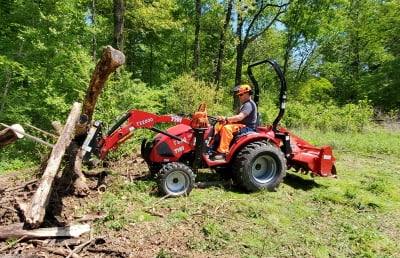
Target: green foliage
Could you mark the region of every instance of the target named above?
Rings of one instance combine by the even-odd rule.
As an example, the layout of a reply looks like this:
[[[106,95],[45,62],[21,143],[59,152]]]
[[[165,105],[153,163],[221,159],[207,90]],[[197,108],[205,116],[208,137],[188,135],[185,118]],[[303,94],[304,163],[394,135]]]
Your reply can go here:
[[[292,102],[287,105],[287,111],[282,121],[282,125],[291,128],[313,128],[325,131],[347,132],[360,132],[369,124],[373,114],[373,110],[368,101],[359,101],[358,104],[347,104],[341,107],[331,104],[325,104],[317,102],[314,104],[301,104],[297,102]]]
[[[31,170],[29,171],[34,172],[33,170],[37,168],[46,157],[49,152],[49,148],[43,146],[39,144],[35,144],[33,141],[26,138],[23,138],[9,145],[0,148],[0,174],[4,174],[15,171],[22,171]]]
[[[298,90],[298,93],[297,98],[303,102],[308,104],[317,102],[320,103],[327,103],[331,101],[332,100],[331,95],[333,88],[333,86],[327,79],[323,78],[312,78],[310,79],[309,79],[305,82],[301,84]]]
[[[163,248],[161,248],[161,249],[157,254],[155,257],[158,258],[168,258],[172,257],[168,252],[168,251]]]
[[[104,121],[106,123],[112,122],[113,118],[115,120],[122,114],[131,109],[141,110],[153,113],[160,114],[164,107],[166,100],[166,95],[165,90],[159,89],[154,89],[148,86],[139,80],[132,80],[130,73],[124,71],[120,73],[119,72],[117,77],[112,77],[104,88],[96,106],[95,115],[95,119]]]
[[[363,1],[343,1],[336,6],[334,15],[327,17],[329,24],[323,24],[327,29],[320,39],[319,48],[317,52],[320,56],[315,59],[316,63],[312,73],[321,75],[326,78],[334,85],[336,101],[341,104],[354,103],[367,97],[371,100],[373,105],[387,111],[398,106],[399,98],[394,96],[399,96],[398,79],[398,73],[392,71],[398,66],[398,56],[399,52],[398,43],[392,39],[398,35],[398,17],[399,6],[398,1],[384,1],[367,0]]]
[[[201,103],[206,103],[209,116],[210,115],[217,115],[223,110],[221,104],[222,99],[223,100],[223,90],[217,90],[216,85],[209,83],[201,81],[196,81],[194,77],[188,74],[184,74],[169,83],[168,88],[168,97],[166,100],[166,110],[173,113],[184,113],[191,114],[195,112]]]
[[[4,82],[2,108],[0,115],[0,120],[14,123],[23,121],[47,129],[51,128],[51,121],[65,119],[74,101],[79,101],[89,80],[90,60],[85,47],[81,42],[86,42],[88,38],[85,21],[77,17],[83,18],[82,4],[78,1],[71,1],[59,3],[48,2],[41,4],[31,1],[22,4],[20,0],[7,4],[8,13],[3,17],[2,26],[8,26],[7,33],[0,38],[0,49],[3,55],[0,59],[0,79]]]
[[[371,155],[373,156],[377,154],[386,155],[400,155],[400,149],[398,145],[392,143],[400,141],[400,136],[398,132],[387,129],[380,129],[379,131],[377,126],[369,126],[360,133],[358,132],[342,133],[339,141],[337,138],[337,134],[342,132],[329,131],[325,133],[326,138],[322,139],[319,137],[320,131],[316,130],[298,130],[300,136],[305,139],[307,139],[317,145],[327,145],[331,146],[335,149],[340,151],[349,150],[366,155]]]

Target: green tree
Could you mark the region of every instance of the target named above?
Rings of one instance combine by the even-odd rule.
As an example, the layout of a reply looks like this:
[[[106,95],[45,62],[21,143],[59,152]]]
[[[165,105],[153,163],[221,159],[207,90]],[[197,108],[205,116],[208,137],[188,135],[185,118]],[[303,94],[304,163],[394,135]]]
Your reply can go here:
[[[11,1],[2,2],[0,49],[1,53],[0,74],[3,74],[1,85],[7,85],[2,91],[3,95],[2,109],[0,115],[2,120],[8,122],[26,122],[45,127],[49,127],[51,121],[65,119],[65,115],[69,112],[71,104],[81,98],[89,78],[88,73],[90,69],[89,57],[87,52],[90,35],[85,19],[87,8],[84,2],[76,0],[72,0],[65,2]]]
[[[376,107],[391,108],[398,106],[399,98],[394,96],[399,96],[397,75],[393,72],[388,76],[388,71],[394,71],[398,65],[398,47],[396,51],[396,41],[398,30],[398,20],[399,6],[397,1],[357,0],[358,1],[342,2],[335,6],[336,10],[334,19],[327,26],[327,31],[324,38],[320,42],[319,52],[321,56],[320,66],[316,67],[315,71],[319,70],[319,74],[331,81],[335,88],[334,97],[340,104],[349,103],[354,103],[367,97],[371,99]]]
[[[400,30],[400,19],[398,18],[400,13],[400,1],[395,0],[391,1],[386,1],[377,7],[375,18],[379,18],[379,22],[372,23],[367,31],[367,36],[373,41],[368,43],[372,46],[366,54],[368,58],[368,69],[363,69],[363,75],[360,80],[360,87],[361,95],[366,96],[371,100],[374,106],[386,111],[393,110],[399,110],[400,104],[400,75],[398,71],[400,70],[400,44],[399,40]]]
[[[236,16],[235,20],[236,34],[236,67],[235,84],[241,83],[242,79],[242,70],[244,53],[250,43],[257,39],[270,28],[277,20],[280,15],[284,13],[289,3],[276,3],[273,1],[251,1],[236,1]]]

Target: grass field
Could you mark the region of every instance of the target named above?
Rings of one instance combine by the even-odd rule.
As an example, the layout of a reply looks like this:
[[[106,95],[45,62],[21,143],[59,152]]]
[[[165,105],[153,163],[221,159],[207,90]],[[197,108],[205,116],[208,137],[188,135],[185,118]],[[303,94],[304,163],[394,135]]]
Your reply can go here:
[[[107,216],[97,224],[99,233],[109,230],[128,235],[133,228],[141,228],[140,233],[142,238],[148,239],[147,244],[153,248],[156,257],[331,257],[400,257],[400,248],[398,244],[400,237],[400,196],[398,188],[400,184],[400,132],[381,129],[371,129],[364,133],[350,135],[335,133],[323,133],[307,131],[293,132],[317,146],[330,145],[334,148],[338,178],[312,178],[308,175],[289,173],[277,192],[262,192],[251,194],[244,193],[237,189],[219,186],[202,189],[194,189],[188,198],[164,199],[152,194],[156,186],[153,181],[115,181],[112,186],[102,197],[101,206],[93,205],[90,209],[100,209],[106,212]],[[213,174],[199,173],[196,180],[212,179]],[[155,233],[162,241],[152,245]],[[131,238],[132,242],[139,241],[139,238]]]

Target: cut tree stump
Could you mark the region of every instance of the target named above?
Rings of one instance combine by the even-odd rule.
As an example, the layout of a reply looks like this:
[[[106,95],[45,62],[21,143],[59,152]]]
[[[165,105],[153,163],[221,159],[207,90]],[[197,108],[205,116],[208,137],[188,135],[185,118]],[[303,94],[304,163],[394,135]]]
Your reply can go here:
[[[78,118],[81,107],[81,103],[74,103],[72,109],[63,129],[61,134],[51,153],[45,170],[42,177],[41,182],[37,190],[33,196],[30,203],[26,208],[25,213],[26,223],[32,228],[38,228],[43,221],[46,209],[51,193],[51,189],[53,185],[54,179],[57,173],[63,156],[67,147],[71,141],[73,132],[77,118]]]
[[[25,132],[22,126],[18,124],[14,124],[11,126],[9,126],[9,127],[3,124],[1,124],[7,128],[5,129],[0,131],[0,147],[10,144],[14,142],[19,139],[23,138],[25,136],[18,132]]]

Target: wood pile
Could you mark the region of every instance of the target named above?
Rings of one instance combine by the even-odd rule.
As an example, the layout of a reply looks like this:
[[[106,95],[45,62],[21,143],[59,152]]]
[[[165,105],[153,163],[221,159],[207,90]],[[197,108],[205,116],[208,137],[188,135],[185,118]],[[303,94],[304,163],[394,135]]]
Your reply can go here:
[[[119,51],[107,45],[103,50],[103,54],[94,71],[88,88],[83,103],[74,103],[64,126],[57,122],[54,123],[54,128],[58,128],[58,138],[55,145],[41,142],[52,149],[41,178],[30,181],[22,186],[5,189],[0,187],[0,193],[2,197],[0,205],[0,225],[2,216],[6,218],[10,215],[25,219],[22,223],[20,221],[0,227],[0,239],[17,239],[18,242],[23,240],[36,241],[41,239],[78,237],[82,234],[91,231],[90,224],[84,224],[68,225],[60,227],[42,227],[52,193],[54,183],[58,176],[59,169],[65,153],[67,153],[69,166],[75,175],[76,179],[74,183],[75,194],[79,196],[86,196],[89,192],[89,188],[86,183],[86,179],[82,171],[82,153],[81,149],[82,141],[86,135],[91,122],[98,98],[110,74],[125,62],[125,56]],[[0,147],[6,146],[25,136],[32,138],[24,132],[23,126],[0,124],[6,128],[0,131]],[[53,253],[71,257],[78,257],[79,250],[97,240],[99,238],[91,238],[88,242],[76,246],[77,250],[71,250],[60,248],[50,248]],[[20,190],[30,188],[29,197],[21,198],[17,194]],[[13,203],[12,207],[5,205],[7,203]],[[35,140],[40,142],[40,138]]]

